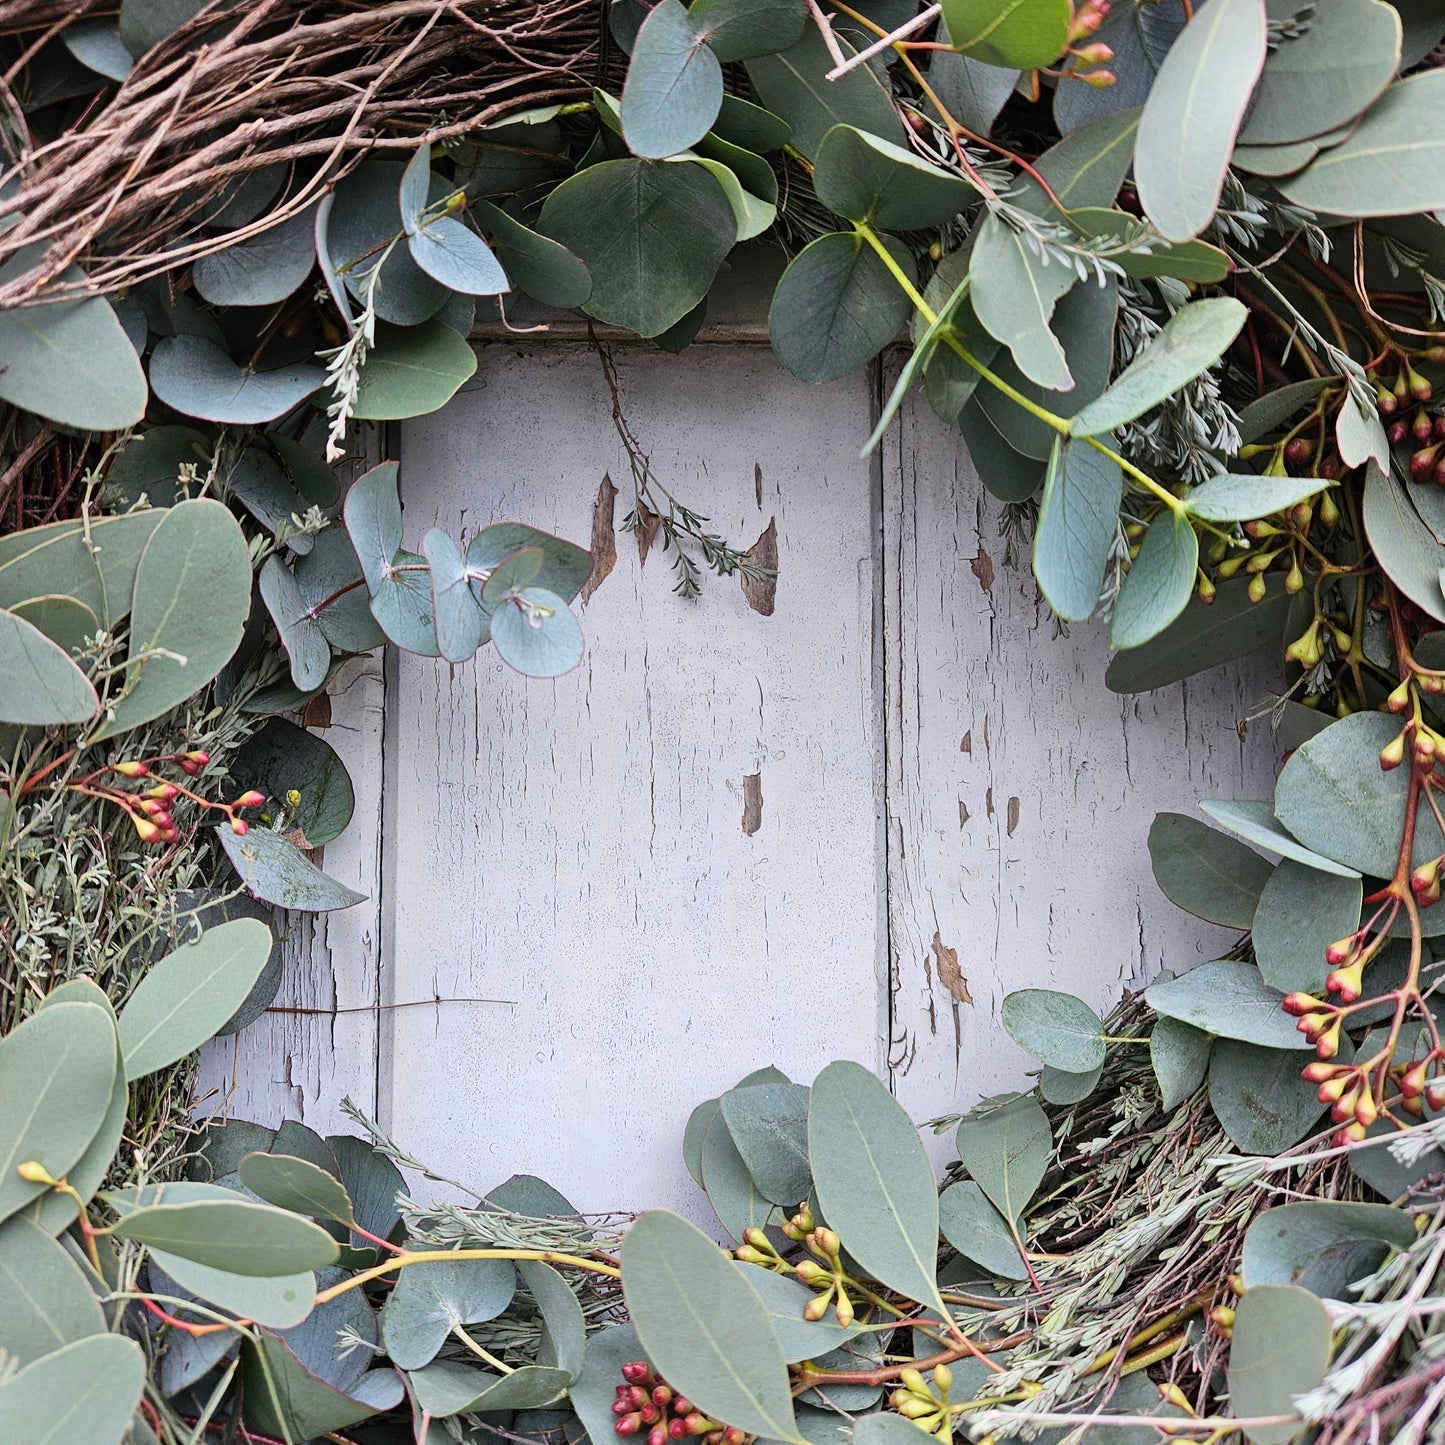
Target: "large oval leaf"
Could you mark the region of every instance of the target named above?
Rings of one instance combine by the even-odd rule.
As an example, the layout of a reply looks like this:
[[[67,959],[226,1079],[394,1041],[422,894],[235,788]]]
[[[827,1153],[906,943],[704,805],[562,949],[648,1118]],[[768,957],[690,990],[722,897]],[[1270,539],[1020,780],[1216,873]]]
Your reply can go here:
[[[1083,621],[1092,615],[1100,595],[1104,571],[1118,531],[1118,515],[1123,489],[1123,474],[1115,460],[1084,443],[1056,441],[1054,453],[1046,476],[1035,536],[1033,568],[1041,589],[1058,616],[1068,621]]]
[[[1216,1035],[1275,1050],[1306,1050],[1312,1047],[1296,1029],[1295,1019],[1282,1010],[1283,995],[1267,986],[1253,964],[1220,960],[1204,963],[1177,978],[1155,983],[1146,990],[1145,997],[1157,1013]]]
[[[122,430],[141,421],[147,402],[146,380],[134,348],[110,304],[99,296],[73,301],[0,310],[0,400],[67,426],[94,431]],[[45,243],[24,248],[0,269],[0,286],[18,278],[40,260]],[[83,278],[72,267],[62,278],[70,283]]]
[[[21,1163],[36,1161],[58,1180],[79,1160],[104,1123],[118,1066],[115,1025],[107,1009],[90,1002],[65,1002],[42,1008],[0,1040],[0,1221],[46,1192],[47,1186],[22,1179],[16,1170]]]
[[[806,382],[820,382],[842,376],[875,357],[900,330],[910,311],[909,300],[875,251],[855,232],[833,232],[815,239],[792,260],[778,283],[769,312],[769,330],[774,350],[787,369]],[[913,278],[912,258],[901,244],[889,236],[883,243],[906,274]]]
[[[808,1087],[791,1083],[763,1083],[730,1089],[719,1101],[723,1120],[760,1193],[774,1204],[793,1207],[807,1200],[811,1185],[807,1139],[809,1095]]]
[[[815,1293],[790,1275],[780,1275],[754,1265],[739,1262],[734,1266],[763,1302],[786,1359],[790,1363],[813,1359],[841,1346],[863,1332],[858,1323],[845,1328],[838,1325],[830,1313],[820,1322],[809,1322],[803,1314]]]
[[[1306,865],[1312,869],[1348,878],[1359,878],[1357,871],[1306,848],[1287,832],[1275,816],[1273,803],[1265,800],[1232,800],[1202,800],[1199,807],[1226,830],[1265,850]]]
[[[856,1063],[839,1060],[820,1072],[810,1092],[808,1146],[819,1208],[852,1257],[880,1282],[916,1301],[939,1307],[936,1273],[938,1226],[938,1196],[933,1171],[915,1126],[901,1106],[871,1072]]]
[[[1156,816],[1149,830],[1148,846],[1155,879],[1162,891],[1178,906],[1212,923],[1247,930],[1252,924],[1262,892],[1272,872],[1271,865],[1248,848],[1187,815],[1164,811]]]
[[[1393,476],[1371,463],[1366,472],[1363,513],[1365,533],[1378,561],[1392,582],[1413,602],[1439,621],[1445,621],[1445,596],[1440,577],[1445,564],[1445,550],[1414,508],[1405,487]]]
[[[584,309],[599,320],[628,328],[645,337],[658,336],[702,300],[737,234],[729,201],[717,181],[698,165],[616,159],[590,166],[561,183],[546,199],[538,229],[579,256],[591,272],[593,286]]]
[[[723,94],[723,74],[718,58],[680,0],[660,0],[647,15],[635,38],[621,102],[621,120],[624,139],[635,155],[656,160],[690,148],[708,132],[719,113]]]
[[[970,1179],[961,1181],[944,1190],[940,1197],[940,1225],[943,1238],[967,1260],[1004,1279],[1023,1279],[1027,1277],[1027,1269],[1008,1223],[984,1194],[977,1182]]]
[[[145,1384],[145,1361],[137,1344],[119,1335],[103,1334],[66,1345],[32,1363],[0,1385],[0,1439],[50,1445],[84,1441],[86,1445],[118,1445],[129,1430]]]
[[[524,675],[534,677],[555,677],[569,671],[581,661],[584,644],[580,626],[560,596],[546,589],[528,586],[499,604],[491,619],[491,638],[502,659]]]
[[[510,282],[502,266],[484,240],[455,216],[442,216],[428,221],[408,233],[407,242],[411,255],[421,269],[450,290],[464,295],[483,296],[501,295],[510,290]]]
[[[240,788],[260,790],[275,807],[285,810],[288,832],[300,831],[307,847],[320,847],[338,837],[350,821],[354,808],[354,791],[348,774],[337,752],[321,737],[282,718],[273,719],[241,748],[229,765],[231,777]]]
[[[1400,721],[1387,714],[1360,712],[1335,722],[1294,750],[1276,785],[1275,811],[1280,821],[1305,847],[1367,875],[1387,878],[1393,874],[1401,844],[1408,789],[1407,766],[1386,773],[1379,766],[1379,751],[1400,732]],[[1417,815],[1412,865],[1445,852],[1445,842],[1429,808],[1421,807]]]
[[[382,1337],[392,1361],[402,1369],[415,1370],[430,1364],[456,1326],[479,1323],[496,1318],[509,1306],[517,1287],[516,1270],[509,1260],[458,1259],[419,1263],[403,1270],[382,1314]]]
[[[1075,272],[1056,258],[1051,263],[1034,251],[1025,236],[992,211],[978,229],[969,270],[973,280],[971,299],[978,319],[992,336],[1009,348],[1021,372],[1039,385],[1057,391],[1069,391],[1074,383],[1062,348],[1048,325],[1058,300],[1076,283]]]
[[[1072,995],[1051,990],[1031,989],[1012,992],[1005,997],[1001,1021],[1011,1038],[1040,1062],[1068,1073],[1087,1073],[1099,1067],[1105,1060],[1104,1026],[1098,1015],[1084,1002]]]
[[[280,644],[287,654],[291,679],[298,691],[309,692],[324,686],[333,662],[331,647],[326,634],[302,597],[296,578],[279,556],[273,554],[263,565],[258,581],[261,598],[275,626]]]
[[[181,946],[154,965],[133,992],[119,1016],[118,1025],[125,1075],[129,1081],[169,1065],[200,1048],[239,1009],[268,961],[273,941],[270,928],[259,920],[242,918],[207,929],[196,942]]]
[[[688,13],[691,21],[721,62],[729,63],[775,53],[796,44],[809,20],[805,0],[693,0]]]
[[[630,1317],[649,1359],[667,1380],[709,1416],[770,1440],[799,1441],[784,1354],[762,1300],[714,1243],[691,1223],[666,1210],[653,1210],[642,1214],[626,1235],[622,1251],[622,1285]]]
[[[1351,1286],[1377,1269],[1392,1249],[1406,1249],[1416,1240],[1411,1214],[1392,1206],[1318,1199],[1280,1205],[1257,1216],[1246,1232],[1241,1267],[1247,1290],[1260,1285],[1297,1285],[1318,1296],[1345,1300],[1352,1299]]]
[[[325,373],[318,367],[303,363],[261,372],[237,365],[216,342],[200,335],[175,335],[159,341],[151,357],[150,381],[157,397],[183,415],[234,425],[253,425],[274,420],[293,410],[325,382]]]
[[[268,1277],[242,1275],[205,1265],[154,1248],[148,1255],[151,1291],[160,1294],[179,1292],[204,1301],[238,1318],[268,1327],[282,1329],[298,1325],[312,1313],[316,1292],[316,1277],[310,1270]],[[210,1323],[210,1319],[203,1316],[199,1322]]]
[[[927,163],[911,151],[851,126],[839,125],[827,132],[817,152],[813,178],[818,198],[835,213],[854,222],[870,222],[887,229],[908,230],[929,228],[950,219],[978,198],[978,192],[964,179]]]
[[[1215,0],[1199,8],[1166,55],[1144,107],[1136,147],[1135,176],[1144,211],[1168,240],[1185,241],[1202,232],[1214,216],[1236,135],[1265,59],[1267,22],[1264,0]]]
[[[1116,597],[1110,633],[1111,646],[1120,649],[1136,647],[1158,635],[1181,614],[1193,593],[1198,564],[1198,538],[1187,516],[1173,511],[1155,517]]]
[[[211,499],[187,500],[170,509],[147,543],[136,574],[124,692],[114,706],[114,715],[96,736],[109,737],[159,717],[192,696],[213,679],[238,648],[251,601],[251,564],[244,534],[228,509]]]
[[[314,234],[314,206],[256,235],[198,259],[192,273],[196,289],[204,299],[218,306],[259,306],[276,304],[292,294],[306,279],[315,263]]]
[[[1360,217],[1412,214],[1445,207],[1445,135],[1438,122],[1445,100],[1445,72],[1430,70],[1394,84],[1370,109],[1348,140],[1323,152],[1303,170],[1278,182],[1279,188],[1291,202],[1322,212]]]
[[[14,1216],[0,1226],[0,1286],[7,1305],[0,1313],[0,1346],[22,1366],[75,1341],[107,1333],[107,1324],[93,1288],[66,1249],[45,1231],[25,1216]]]
[[[466,340],[442,320],[434,319],[413,327],[378,326],[376,344],[363,369],[352,415],[361,420],[401,420],[437,411],[476,373],[478,357]]]
[[[1212,1110],[1236,1147],[1247,1153],[1273,1156],[1292,1146],[1311,1132],[1324,1111],[1314,1086],[1300,1078],[1301,1054],[1291,1049],[1262,1047],[1231,1038],[1219,1038],[1212,1048],[1208,1073],[1208,1096]]]
[[[1052,1135],[1047,1116],[1031,1095],[1018,1095],[998,1101],[989,1099],[969,1113],[959,1124],[956,1139],[961,1162],[1006,1221],[1018,1221],[1042,1181],[1053,1148]]]
[[[1332,1349],[1332,1318],[1322,1303],[1306,1289],[1287,1285],[1264,1285],[1248,1289],[1238,1302],[1229,1355],[1228,1386],[1232,1413],[1242,1418],[1285,1417],[1284,1423],[1247,1426],[1244,1432],[1253,1445],[1287,1445],[1307,1428],[1295,1407],[1295,1398],[1318,1388],[1328,1368]]]
[[[1277,146],[1317,137],[1362,115],[1393,80],[1400,61],[1401,27],[1398,11],[1381,0],[1331,0],[1330,4],[1318,7],[1295,33],[1281,37],[1267,58],[1239,141],[1251,146]]]
[[[0,675],[6,679],[0,698],[0,723],[43,726],[81,723],[94,716],[100,703],[90,682],[70,656],[33,623],[14,612],[0,610]]]
[[[481,200],[474,207],[475,214],[483,221],[492,239],[492,244],[514,286],[544,304],[565,309],[583,306],[591,294],[592,282],[586,265],[567,248],[527,227],[500,207]]]
[[[489,617],[473,592],[467,564],[453,539],[441,529],[431,529],[423,539],[422,547],[429,566],[437,643],[441,655],[450,662],[459,663],[468,660],[489,637]]]
[[[1286,859],[1277,866],[1262,892],[1253,924],[1252,943],[1262,978],[1270,987],[1285,993],[1300,991],[1314,993],[1323,987],[1328,968],[1324,951],[1335,941],[1355,931],[1360,923],[1362,884],[1358,878],[1341,877]]]

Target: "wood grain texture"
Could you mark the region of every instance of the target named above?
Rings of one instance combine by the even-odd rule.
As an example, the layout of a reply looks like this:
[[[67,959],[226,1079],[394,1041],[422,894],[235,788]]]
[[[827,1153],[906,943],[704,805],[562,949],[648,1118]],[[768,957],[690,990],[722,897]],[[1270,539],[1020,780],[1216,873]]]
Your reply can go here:
[[[1106,1012],[1128,985],[1217,956],[1237,936],[1191,918],[1170,904],[1153,882],[1146,846],[1149,823],[1159,810],[1195,811],[1198,798],[1270,796],[1274,764],[1263,724],[1241,741],[1237,721],[1258,709],[1277,670],[1264,662],[1240,663],[1152,693],[1123,698],[1106,690],[1107,627],[1095,621],[1058,638],[1026,564],[1004,567],[999,504],[986,493],[955,429],[939,422],[916,391],[885,440],[884,593],[887,708],[888,908],[894,999],[889,1057],[895,1092],[917,1119],[956,1111],[989,1094],[1023,1086],[1032,1063],[1004,1034],[998,1017],[1005,993],[1030,986],[1070,991]],[[941,1160],[953,1146],[944,1135],[933,1146]]]
[[[617,535],[615,568],[580,612],[588,647],[581,667],[557,682],[527,681],[487,652],[465,667],[400,654],[388,686],[387,999],[442,998],[435,1008],[394,1012],[384,1033],[381,1116],[404,1148],[484,1190],[515,1170],[542,1173],[586,1211],[660,1205],[706,1212],[680,1163],[681,1130],[693,1105],[768,1062],[805,1081],[836,1054],[883,1070],[886,1015],[881,846],[882,758],[875,656],[878,548],[873,464],[859,459],[874,394],[866,374],[820,389],[791,380],[763,348],[711,346],[673,357],[637,349],[616,355],[627,413],[663,482],[737,545],[749,546],[775,516],[779,578],[771,617],[751,608],[736,579],[705,578],[700,600],[678,599],[659,534],[642,565],[633,537]],[[586,543],[603,473],[617,483],[616,526],[631,507],[631,482],[597,357],[584,347],[535,352],[484,348],[484,388],[403,429],[402,488],[409,539],[436,525],[472,533],[495,519],[524,520]]]

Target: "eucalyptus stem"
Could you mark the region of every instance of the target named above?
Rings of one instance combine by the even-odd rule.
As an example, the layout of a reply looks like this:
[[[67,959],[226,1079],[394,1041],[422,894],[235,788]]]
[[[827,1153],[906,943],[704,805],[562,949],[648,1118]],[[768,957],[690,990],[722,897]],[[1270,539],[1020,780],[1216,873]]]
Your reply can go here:
[[[537,1261],[554,1265],[580,1269],[620,1280],[621,1269],[579,1256],[550,1250],[505,1248],[479,1249],[406,1251],[369,1269],[360,1272],[317,1294],[314,1303],[317,1308],[348,1291],[405,1267],[426,1262],[497,1259],[519,1261]]]

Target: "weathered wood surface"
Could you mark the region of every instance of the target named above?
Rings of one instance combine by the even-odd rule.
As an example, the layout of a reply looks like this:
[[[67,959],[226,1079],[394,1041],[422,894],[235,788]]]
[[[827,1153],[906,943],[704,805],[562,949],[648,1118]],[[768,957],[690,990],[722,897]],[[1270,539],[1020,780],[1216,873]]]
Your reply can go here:
[[[1154,812],[1213,796],[1265,796],[1273,764],[1262,727],[1242,744],[1235,723],[1261,703],[1268,667],[1243,666],[1135,699],[1105,690],[1106,629],[1093,624],[1058,640],[1026,570],[1004,568],[997,517],[953,431],[910,402],[873,463],[857,459],[877,393],[867,376],[812,389],[789,378],[762,346],[698,345],[676,359],[638,348],[616,352],[626,407],[661,479],[733,541],[750,544],[775,520],[780,573],[772,616],[751,609],[736,582],[707,578],[699,602],[673,597],[667,556],[620,530],[632,490],[598,360],[585,346],[485,346],[481,388],[404,430],[401,453],[409,546],[434,524],[456,533],[512,517],[588,542],[604,473],[615,483],[615,569],[580,613],[589,648],[581,668],[555,683],[525,681],[488,654],[464,667],[403,655],[386,659],[383,827],[380,662],[361,662],[334,706],[330,732],[358,783],[358,818],[324,861],[373,901],[302,930],[291,949],[286,1005],[384,1005],[378,1015],[275,1015],[207,1065],[216,1084],[236,1076],[233,1113],[332,1125],[341,1093],[377,1112],[406,1149],[483,1189],[517,1169],[544,1174],[587,1210],[665,1205],[703,1212],[678,1151],[690,1107],[768,1061],[806,1082],[829,1058],[852,1057],[887,1074],[915,1117],[956,1111],[986,1093],[1023,1084],[1027,1063],[997,1022],[1003,994],[1028,985],[1070,989],[1107,1008],[1124,984],[1210,957],[1229,936],[1175,911],[1153,885],[1144,841]]]

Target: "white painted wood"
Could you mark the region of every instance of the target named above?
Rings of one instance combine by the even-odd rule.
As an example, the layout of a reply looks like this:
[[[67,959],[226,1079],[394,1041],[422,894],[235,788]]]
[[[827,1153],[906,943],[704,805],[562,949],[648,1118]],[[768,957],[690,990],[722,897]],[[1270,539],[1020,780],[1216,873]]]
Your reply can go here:
[[[805,1081],[836,1054],[883,1069],[886,1038],[881,844],[882,758],[874,648],[878,548],[872,464],[858,459],[874,397],[866,375],[814,389],[791,379],[762,347],[707,346],[674,357],[635,347],[616,356],[628,416],[662,480],[730,539],[749,546],[775,517],[781,572],[771,618],[749,610],[736,580],[707,579],[698,602],[674,597],[667,556],[655,549],[641,568],[634,539],[618,530],[616,568],[581,613],[588,649],[580,669],[555,683],[524,680],[488,652],[466,667],[400,654],[388,689],[387,941],[384,978],[388,1002],[442,999],[435,1007],[396,1009],[384,1034],[381,1115],[406,1150],[484,1190],[516,1170],[542,1173],[585,1211],[661,1205],[706,1212],[680,1163],[681,1130],[693,1105],[768,1062]],[[495,519],[524,520],[586,543],[604,472],[618,485],[617,522],[629,511],[630,478],[597,356],[585,348],[494,347],[481,354],[485,388],[404,429],[402,487],[411,546],[433,525],[472,533]],[[761,774],[761,826],[743,831],[745,777]]]
[[[1265,662],[1226,667],[1154,693],[1122,698],[1104,688],[1108,628],[1096,621],[1058,639],[1026,565],[1004,568],[999,505],[983,488],[955,429],[940,424],[917,392],[885,440],[884,591],[888,753],[889,919],[895,998],[889,1056],[896,1094],[916,1118],[954,1112],[985,1095],[1022,1086],[1031,1063],[1003,1032],[998,1016],[1004,994],[1027,986],[1069,990],[1106,1012],[1129,985],[1212,958],[1238,936],[1193,919],[1169,903],[1153,882],[1146,846],[1148,827],[1158,810],[1194,812],[1198,798],[1269,796],[1274,777],[1267,727],[1255,727],[1242,742],[1235,724],[1260,708],[1273,669]],[[947,986],[954,954],[964,985]],[[952,1146],[945,1135],[935,1145],[941,1159]]]

